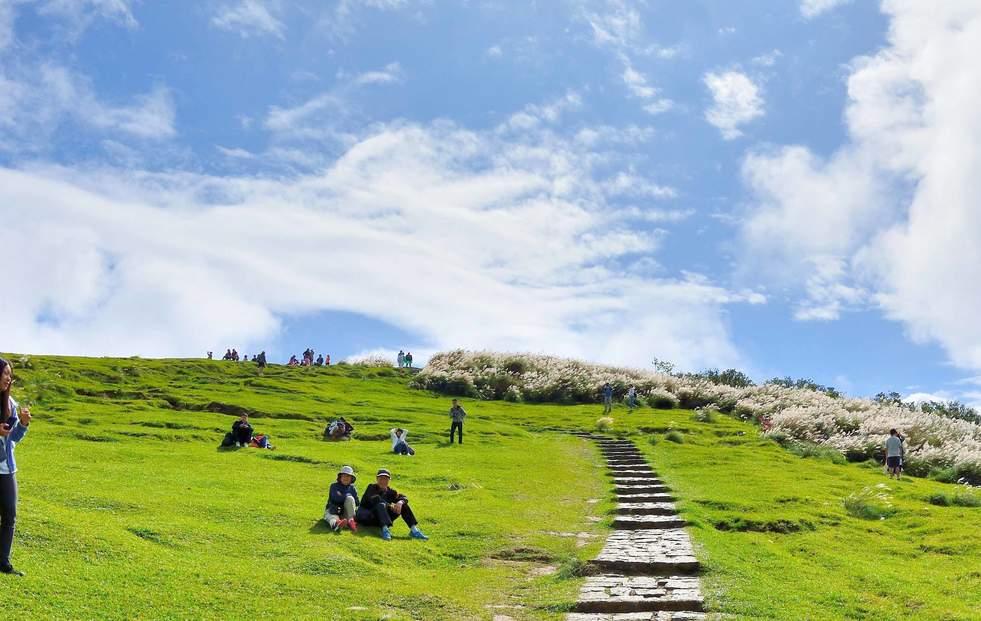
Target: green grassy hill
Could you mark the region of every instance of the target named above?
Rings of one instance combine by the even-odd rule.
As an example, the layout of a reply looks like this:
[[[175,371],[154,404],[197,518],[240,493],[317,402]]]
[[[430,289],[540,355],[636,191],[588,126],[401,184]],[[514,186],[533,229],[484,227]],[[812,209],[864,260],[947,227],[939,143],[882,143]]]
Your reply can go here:
[[[203,361],[31,357],[25,364],[15,354],[15,397],[32,400],[35,422],[18,452],[21,499],[13,560],[29,575],[9,587],[2,609],[19,618],[147,618],[492,619],[495,614],[520,619],[555,619],[576,600],[579,566],[598,552],[611,520],[612,490],[593,445],[553,429],[593,429],[599,407],[464,401],[469,414],[464,446],[446,444],[448,398],[406,388],[409,378],[397,370],[342,366],[320,369],[271,368],[258,378],[254,365]],[[790,454],[747,424],[724,417],[698,421],[686,410],[616,409],[613,432],[632,436],[675,490],[704,564],[708,606],[738,619],[978,619],[981,608],[981,508],[946,504],[971,502],[957,487],[924,480],[888,481],[879,468]],[[320,522],[328,486],[343,463],[355,466],[362,491],[379,466],[394,471],[393,486],[409,496],[430,542],[409,541],[404,525],[396,525],[394,542],[382,542],[373,529],[335,535]],[[270,434],[278,450],[217,450],[221,437],[242,409],[250,411],[256,431]],[[325,421],[340,414],[356,424],[356,440],[339,444],[320,440]],[[388,429],[405,426],[419,454],[410,458],[389,454]]]

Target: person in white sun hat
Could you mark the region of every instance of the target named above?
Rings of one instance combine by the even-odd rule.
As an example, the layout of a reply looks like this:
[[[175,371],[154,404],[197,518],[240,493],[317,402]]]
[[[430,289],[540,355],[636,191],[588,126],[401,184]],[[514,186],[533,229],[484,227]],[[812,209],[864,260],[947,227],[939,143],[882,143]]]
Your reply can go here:
[[[356,480],[355,472],[351,466],[345,465],[338,472],[336,482],[332,483],[329,489],[329,495],[324,517],[331,529],[338,533],[345,526],[356,532],[357,524],[355,517],[359,502],[359,496],[354,484]]]

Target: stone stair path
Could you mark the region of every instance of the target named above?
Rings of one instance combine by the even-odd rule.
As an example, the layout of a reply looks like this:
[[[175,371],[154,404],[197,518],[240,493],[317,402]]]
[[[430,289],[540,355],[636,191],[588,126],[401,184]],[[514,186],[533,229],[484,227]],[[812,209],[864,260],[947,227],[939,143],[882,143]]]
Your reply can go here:
[[[677,513],[670,490],[657,476],[641,452],[629,441],[585,433],[576,433],[581,437],[597,442],[607,462],[618,501],[613,522],[613,532],[597,557],[589,563],[589,576],[581,590],[574,612],[567,615],[566,621],[705,621],[698,575],[700,565],[694,554],[690,538],[684,529],[685,523]]]

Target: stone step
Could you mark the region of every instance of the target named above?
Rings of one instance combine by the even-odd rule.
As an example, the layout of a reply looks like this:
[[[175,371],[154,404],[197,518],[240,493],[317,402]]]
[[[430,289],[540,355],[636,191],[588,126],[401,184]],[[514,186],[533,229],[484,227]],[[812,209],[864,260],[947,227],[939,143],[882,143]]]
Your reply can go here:
[[[668,487],[660,484],[632,484],[630,485],[616,485],[614,488],[615,493],[619,495],[652,494],[663,493],[667,493],[671,491]]]
[[[707,619],[706,613],[686,611],[658,611],[656,612],[622,613],[570,613],[565,617],[566,621],[703,621]]]
[[[683,528],[687,524],[685,520],[675,514],[662,515],[617,515],[614,519],[612,528],[624,530],[652,529],[661,528]]]
[[[616,513],[619,515],[674,515],[677,513],[676,508],[673,502],[630,502],[617,504]]]
[[[604,547],[596,558],[588,564],[592,574],[650,575],[687,575],[697,573],[700,567],[699,563],[694,554],[688,533],[680,528],[653,529],[616,530],[611,533]]]
[[[641,457],[619,457],[615,458],[607,459],[607,464],[612,466],[619,465],[646,465],[647,461]]]
[[[613,478],[614,485],[648,484],[661,484],[658,478],[652,475],[650,476],[622,476],[615,474]]]
[[[624,493],[617,495],[617,500],[621,503],[655,503],[674,502],[675,498],[671,493]]]
[[[620,470],[607,473],[616,479],[630,478],[633,479],[641,479],[650,481],[653,480],[659,480],[656,473],[650,470]]]
[[[691,576],[667,576],[663,577],[629,576],[604,574],[587,578],[580,591],[579,600],[574,608],[575,612],[614,613],[666,611],[700,611],[704,608],[698,578]]]
[[[624,471],[637,471],[654,472],[653,468],[645,462],[640,464],[613,465],[607,464],[608,469],[615,472]]]

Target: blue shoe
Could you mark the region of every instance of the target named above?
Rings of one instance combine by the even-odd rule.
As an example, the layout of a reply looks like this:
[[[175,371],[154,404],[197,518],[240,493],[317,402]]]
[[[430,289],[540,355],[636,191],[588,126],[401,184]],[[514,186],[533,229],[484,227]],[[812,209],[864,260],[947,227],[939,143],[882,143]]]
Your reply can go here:
[[[410,531],[410,537],[415,539],[424,540],[430,539],[420,531],[417,527],[413,527]]]
[[[389,527],[383,526],[381,529],[381,538],[386,541],[390,541],[392,538],[391,532]]]

